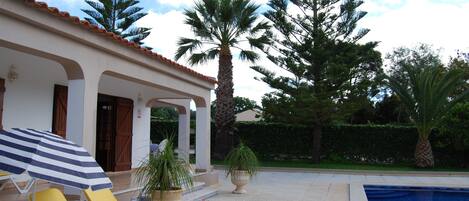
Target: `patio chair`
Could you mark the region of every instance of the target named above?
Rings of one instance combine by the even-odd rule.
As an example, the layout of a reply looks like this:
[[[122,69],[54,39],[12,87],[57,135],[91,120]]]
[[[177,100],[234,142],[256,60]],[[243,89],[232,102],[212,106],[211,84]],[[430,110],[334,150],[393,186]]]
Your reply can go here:
[[[50,188],[48,189],[34,193],[34,198],[33,200],[33,195],[32,193],[29,197],[29,201],[67,201],[63,193],[59,190],[55,188]]]
[[[92,191],[91,189],[87,189],[83,191],[86,197],[87,201],[117,201],[116,197],[115,197],[110,189],[103,189],[95,191]]]
[[[16,189],[22,194],[29,192],[35,181],[34,179],[28,179],[27,183],[26,184],[22,189],[15,180],[15,176],[4,172],[0,172],[0,181],[5,181],[4,183],[0,185],[0,190],[4,190],[3,189],[7,184],[9,181],[13,183]]]
[[[167,141],[169,140],[165,139],[163,140],[158,144],[151,144],[150,147],[150,152],[153,154],[157,155],[162,152],[163,152],[165,148],[167,143],[169,142]]]
[[[2,185],[1,183],[0,186],[0,190],[4,190],[3,189],[6,185],[10,179],[10,175],[6,173],[0,172],[0,182],[3,181]]]

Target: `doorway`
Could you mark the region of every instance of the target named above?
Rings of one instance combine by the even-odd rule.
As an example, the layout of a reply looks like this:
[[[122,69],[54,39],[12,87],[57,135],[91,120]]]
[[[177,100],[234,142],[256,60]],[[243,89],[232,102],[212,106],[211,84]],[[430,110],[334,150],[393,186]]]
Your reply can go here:
[[[132,141],[133,107],[133,101],[130,99],[102,94],[98,94],[96,132],[96,160],[101,167],[106,171],[125,171],[131,169]],[[55,85],[54,90],[53,117],[52,128],[53,132],[65,138],[67,114],[67,104],[68,90],[67,86]],[[1,88],[2,81],[0,78],[0,96],[2,95]],[[1,112],[0,114],[0,121],[1,119]]]
[[[96,152],[96,159],[100,166],[106,171],[123,171],[131,169],[132,127],[133,115],[133,101],[129,99],[107,95],[99,94],[98,97],[97,119]]]
[[[52,132],[64,138],[66,138],[66,131],[67,109],[68,87],[66,86],[58,85],[54,85],[54,89],[53,110],[52,131]]]

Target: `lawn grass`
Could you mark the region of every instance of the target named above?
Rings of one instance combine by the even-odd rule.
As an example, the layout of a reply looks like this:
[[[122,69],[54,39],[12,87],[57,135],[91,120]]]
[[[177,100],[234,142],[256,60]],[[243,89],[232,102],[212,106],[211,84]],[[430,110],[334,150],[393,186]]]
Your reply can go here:
[[[444,167],[438,167],[426,169],[416,168],[410,164],[389,165],[371,164],[362,164],[347,162],[341,162],[323,161],[319,164],[313,164],[308,161],[261,161],[260,164],[261,167],[266,167],[289,168],[295,168],[318,169],[327,169],[350,170],[368,170],[391,171],[436,171],[459,172],[469,172],[469,169],[460,168]],[[218,161],[214,160],[211,164],[218,165],[222,165],[225,163],[222,161]]]

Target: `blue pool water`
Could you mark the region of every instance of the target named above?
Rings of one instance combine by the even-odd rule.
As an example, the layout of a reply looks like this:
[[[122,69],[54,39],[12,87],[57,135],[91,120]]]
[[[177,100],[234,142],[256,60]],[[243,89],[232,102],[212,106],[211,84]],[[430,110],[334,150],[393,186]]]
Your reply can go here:
[[[369,201],[469,201],[469,189],[461,188],[452,188],[430,187],[416,187],[394,186],[386,186],[366,185],[364,186],[367,197]]]

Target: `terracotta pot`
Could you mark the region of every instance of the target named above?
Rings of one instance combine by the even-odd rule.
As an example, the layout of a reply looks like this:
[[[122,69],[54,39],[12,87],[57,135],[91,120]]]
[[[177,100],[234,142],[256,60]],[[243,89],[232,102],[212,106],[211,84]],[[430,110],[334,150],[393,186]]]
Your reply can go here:
[[[250,175],[245,171],[238,170],[238,171],[233,172],[231,175],[231,181],[235,186],[236,184],[236,189],[231,193],[238,194],[244,194],[247,192],[244,188],[245,185],[248,184],[248,183],[250,179]]]
[[[178,188],[178,189],[166,191],[163,191],[161,195],[161,191],[154,191],[152,194],[152,201],[180,201],[182,200],[182,196],[183,190],[180,188]]]

